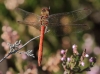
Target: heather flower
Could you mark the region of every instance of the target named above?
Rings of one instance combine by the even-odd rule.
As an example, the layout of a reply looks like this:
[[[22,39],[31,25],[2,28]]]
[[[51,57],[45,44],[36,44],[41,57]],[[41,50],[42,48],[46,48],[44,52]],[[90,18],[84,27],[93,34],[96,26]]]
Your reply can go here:
[[[72,47],[73,49],[77,48],[77,45],[74,44]]]
[[[30,62],[28,66],[27,64],[27,68],[24,73],[21,74],[38,74],[37,66],[35,64],[31,63]]]
[[[90,65],[88,67],[84,68],[81,67],[85,66],[85,62],[83,62],[86,57],[90,57],[88,56],[90,55],[86,54],[86,49],[81,53],[79,54],[77,50],[77,45],[74,44],[72,47],[73,51],[73,54],[69,57],[67,57],[67,53],[66,55],[67,50],[63,53],[65,53],[61,59],[63,68],[65,70],[64,74],[72,74],[81,73],[85,71],[90,71],[90,67],[94,67],[93,66],[96,61],[96,58],[92,57],[89,59],[90,63],[89,61]],[[92,62],[92,63],[91,64],[91,62]]]
[[[8,25],[4,25],[2,28],[3,34],[2,32],[1,38],[5,41],[3,42],[2,43],[2,47],[3,45],[5,52],[6,50],[6,54],[8,54],[9,50],[9,44],[8,46],[7,42],[12,43],[14,43],[17,39],[18,41],[19,36],[17,32],[18,31],[12,30],[12,28]],[[9,58],[10,59],[12,55],[11,55],[6,58]]]
[[[65,50],[62,49],[61,52],[61,54],[65,54]]]
[[[71,60],[68,56],[67,61],[69,62]]]
[[[83,62],[80,63],[82,67],[83,66],[86,64]]]
[[[79,54],[77,50],[77,45],[74,44],[72,47],[73,49],[73,53],[78,55]]]
[[[62,57],[61,60],[62,61],[66,60],[66,58],[64,57]]]
[[[7,71],[6,74],[12,74],[12,72],[11,71]]]
[[[89,62],[94,62],[95,63],[96,62],[96,58],[92,57],[89,59]]]
[[[52,72],[58,72],[60,69],[58,64],[60,63],[61,59],[60,51],[58,50],[56,54],[53,54],[49,57],[47,61],[43,61],[44,65],[42,66],[42,70]],[[46,59],[45,58],[45,60],[46,60]]]
[[[22,54],[22,59],[25,59],[23,60],[27,59],[27,58],[26,54]]]
[[[89,57],[88,53],[87,55],[86,53],[85,57]]]
[[[0,73],[1,74],[3,74],[1,70]]]

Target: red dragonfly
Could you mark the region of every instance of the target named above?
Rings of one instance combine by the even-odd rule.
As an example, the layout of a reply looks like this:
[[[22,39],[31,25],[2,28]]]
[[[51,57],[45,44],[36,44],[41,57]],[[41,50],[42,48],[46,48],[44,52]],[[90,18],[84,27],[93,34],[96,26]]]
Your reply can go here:
[[[43,44],[44,34],[46,31],[46,27],[48,26],[52,28],[58,27],[57,28],[55,28],[59,30],[55,32],[59,32],[62,28],[67,34],[69,32],[67,32],[70,28],[68,27],[72,26],[73,30],[71,31],[75,31],[81,28],[82,30],[86,29],[83,27],[87,25],[79,24],[72,24],[72,22],[75,22],[82,19],[86,18],[91,12],[91,10],[87,8],[84,8],[69,12],[63,13],[54,14],[50,15],[49,14],[50,9],[46,7],[43,7],[41,11],[41,15],[39,15],[32,13],[26,11],[19,8],[16,10],[23,14],[23,21],[18,21],[19,23],[24,24],[35,27],[35,28],[40,29],[41,33],[40,34],[40,40],[38,54],[38,64],[40,67],[42,59],[43,48]]]

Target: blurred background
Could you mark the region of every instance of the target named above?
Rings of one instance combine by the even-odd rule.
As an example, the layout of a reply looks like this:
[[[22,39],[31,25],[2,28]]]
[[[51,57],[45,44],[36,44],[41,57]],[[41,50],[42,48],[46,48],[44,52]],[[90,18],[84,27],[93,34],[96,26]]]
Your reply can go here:
[[[94,67],[90,69],[92,70],[91,71],[82,73],[83,74],[100,74],[100,32],[100,0],[0,0],[0,37],[1,35],[0,42],[0,59],[2,59],[9,51],[9,47],[7,44],[7,42],[9,42],[13,44],[15,41],[20,40],[22,45],[32,38],[38,36],[40,32],[33,27],[22,25],[15,21],[23,19],[22,18],[21,15],[20,15],[14,10],[17,8],[21,8],[27,11],[32,12],[36,14],[40,14],[42,7],[50,7],[50,14],[54,14],[63,12],[67,12],[72,11],[78,9],[82,7],[89,7],[87,8],[91,9],[91,14],[85,18],[84,19],[84,20],[78,22],[76,22],[80,24],[80,22],[87,24],[90,28],[81,32],[77,33],[70,33],[69,29],[68,32],[68,34],[64,36],[57,36],[51,33],[50,34],[46,34],[44,39],[43,52],[42,66],[40,67],[38,66],[37,61],[37,54],[39,46],[39,38],[36,39],[32,41],[28,44],[22,49],[20,51],[34,50],[33,51],[32,53],[35,55],[35,58],[29,57],[27,55],[23,54],[18,54],[18,53],[11,55],[6,59],[2,62],[0,64],[0,74],[63,74],[64,71],[61,64],[60,58],[61,58],[60,54],[60,50],[63,49],[69,49],[68,51],[68,55],[71,55],[72,53],[72,45],[74,44],[78,45],[78,51],[81,52],[86,48],[87,52],[90,56],[95,56],[97,57],[97,61]],[[85,66],[85,68],[88,64],[86,61]]]

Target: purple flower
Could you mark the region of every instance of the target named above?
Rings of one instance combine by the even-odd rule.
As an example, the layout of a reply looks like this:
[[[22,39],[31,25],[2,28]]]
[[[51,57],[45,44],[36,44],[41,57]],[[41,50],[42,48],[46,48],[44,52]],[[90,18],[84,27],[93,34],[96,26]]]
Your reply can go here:
[[[66,60],[66,58],[64,57],[62,57],[61,60],[62,61]]]
[[[62,57],[61,60],[62,61],[65,59]]]
[[[81,64],[83,67],[85,63],[83,62],[81,62]]]
[[[89,57],[88,53],[87,55],[86,53],[85,57]]]
[[[96,62],[96,58],[92,57],[89,59],[89,62],[94,62],[95,63]]]
[[[71,60],[68,56],[67,61],[69,62]]]
[[[72,47],[73,49],[77,48],[77,45],[74,44]]]
[[[65,50],[62,49],[61,52],[61,54],[65,54]]]

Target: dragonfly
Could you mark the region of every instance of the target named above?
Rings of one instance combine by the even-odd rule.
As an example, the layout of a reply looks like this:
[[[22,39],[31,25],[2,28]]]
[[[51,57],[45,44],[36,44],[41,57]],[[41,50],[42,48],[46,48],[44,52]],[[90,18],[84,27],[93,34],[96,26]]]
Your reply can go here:
[[[40,42],[39,42],[39,50],[38,50],[38,65],[41,66],[41,61],[42,61],[42,54],[43,54],[43,40],[44,40],[44,35],[46,31],[48,31],[49,26],[51,29],[55,29],[55,32],[57,32],[58,35],[62,35],[63,33],[62,33],[61,28],[63,30],[63,32],[65,32],[65,34],[70,33],[68,31],[72,27],[73,29],[71,31],[75,31],[81,28],[83,30],[85,29],[84,26],[86,27],[86,25],[83,25],[83,24],[73,24],[73,22],[76,22],[85,18],[91,13],[91,10],[87,8],[82,8],[82,9],[79,9],[74,11],[70,11],[71,12],[57,13],[57,14],[52,14],[52,15],[50,15],[50,8],[47,7],[44,7],[41,9],[41,15],[35,14],[35,13],[31,13],[31,12],[26,11],[20,8],[17,8],[18,13],[21,13],[22,16],[23,18],[23,20],[21,21],[18,20],[18,23],[20,23],[20,24],[24,24],[29,26],[32,26],[35,27],[37,29],[40,30]],[[58,31],[56,31],[56,28]],[[60,34],[58,34],[59,32]],[[61,34],[60,31],[61,31]],[[70,26],[72,26],[70,27]]]

